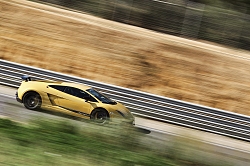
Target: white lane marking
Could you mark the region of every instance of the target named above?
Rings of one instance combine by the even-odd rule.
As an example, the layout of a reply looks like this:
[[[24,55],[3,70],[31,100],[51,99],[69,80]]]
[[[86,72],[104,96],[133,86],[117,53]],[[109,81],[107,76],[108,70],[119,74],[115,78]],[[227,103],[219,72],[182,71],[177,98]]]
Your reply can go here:
[[[193,139],[193,140],[198,141],[211,145],[227,149],[232,150],[239,151],[237,152],[242,152],[250,154],[250,151],[237,148],[226,145],[220,144],[214,142],[206,141],[198,139],[192,138],[185,136],[183,136],[183,135],[170,132],[161,130],[148,127],[147,127],[140,125],[135,125],[135,127],[138,127],[152,131],[160,133],[167,135],[170,135],[178,137]]]
[[[0,115],[1,120],[2,119],[5,119],[10,118],[8,116]]]
[[[0,96],[6,97],[10,98],[15,99],[15,96],[4,94],[0,94]]]

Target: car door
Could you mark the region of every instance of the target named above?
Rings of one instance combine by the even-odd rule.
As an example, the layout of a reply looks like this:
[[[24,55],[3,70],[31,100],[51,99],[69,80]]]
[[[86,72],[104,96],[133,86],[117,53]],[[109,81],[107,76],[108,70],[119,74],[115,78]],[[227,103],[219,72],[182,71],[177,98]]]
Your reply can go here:
[[[89,116],[90,108],[91,107],[90,103],[86,102],[84,98],[84,97],[88,96],[88,94],[82,90],[77,88],[66,86],[66,87],[63,92],[58,93],[58,97],[57,99],[59,106],[72,112],[73,113],[75,113],[80,114],[85,116]]]
[[[66,88],[65,86],[57,85],[48,85],[45,91],[46,91],[47,94],[49,99],[52,106],[57,106],[59,105],[58,98],[58,93],[60,93],[64,92],[65,87]]]

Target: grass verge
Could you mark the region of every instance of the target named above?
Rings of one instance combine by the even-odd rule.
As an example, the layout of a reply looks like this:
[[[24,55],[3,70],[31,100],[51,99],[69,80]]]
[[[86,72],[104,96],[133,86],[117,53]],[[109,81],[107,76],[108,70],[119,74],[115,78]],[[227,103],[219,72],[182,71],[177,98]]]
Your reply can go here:
[[[158,144],[156,140],[148,136],[145,142],[145,136],[134,128],[123,126],[114,126],[109,125],[103,126],[99,126],[91,124],[84,124],[84,126],[68,121],[35,120],[27,124],[22,124],[6,119],[0,119],[0,149],[0,165],[26,165],[24,166],[35,165],[95,165],[122,166],[130,165],[157,166],[165,165],[174,166],[189,166],[212,165],[191,158],[187,159],[181,157],[184,152],[179,152],[177,147],[167,148],[167,143],[163,144]],[[160,148],[154,148],[157,143]]]

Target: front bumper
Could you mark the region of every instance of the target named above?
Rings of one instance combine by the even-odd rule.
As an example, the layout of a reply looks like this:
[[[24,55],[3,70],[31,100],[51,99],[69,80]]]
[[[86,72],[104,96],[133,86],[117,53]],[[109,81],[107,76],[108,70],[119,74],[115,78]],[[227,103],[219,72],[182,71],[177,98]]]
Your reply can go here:
[[[134,126],[135,124],[135,119],[133,118],[129,119],[124,119],[122,120],[122,124],[125,124]]]
[[[15,96],[16,94],[16,100],[21,103],[23,103],[21,99],[18,97],[18,93],[16,92]]]
[[[135,119],[133,118],[126,119],[122,117],[114,117],[110,118],[109,124],[116,124],[117,125],[121,124],[133,126],[135,125]]]

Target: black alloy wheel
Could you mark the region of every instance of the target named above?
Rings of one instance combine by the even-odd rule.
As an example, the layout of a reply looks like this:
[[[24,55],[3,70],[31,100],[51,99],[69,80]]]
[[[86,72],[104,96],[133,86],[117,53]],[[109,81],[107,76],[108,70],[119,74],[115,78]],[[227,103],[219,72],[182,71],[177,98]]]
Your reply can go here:
[[[41,98],[39,94],[35,92],[29,92],[25,94],[24,97],[23,101],[24,105],[27,109],[34,110],[39,109],[41,106],[41,102],[42,104]]]
[[[91,119],[95,122],[99,124],[104,124],[108,122],[109,121],[109,117],[107,111],[102,109],[97,109],[93,111],[91,117]]]

